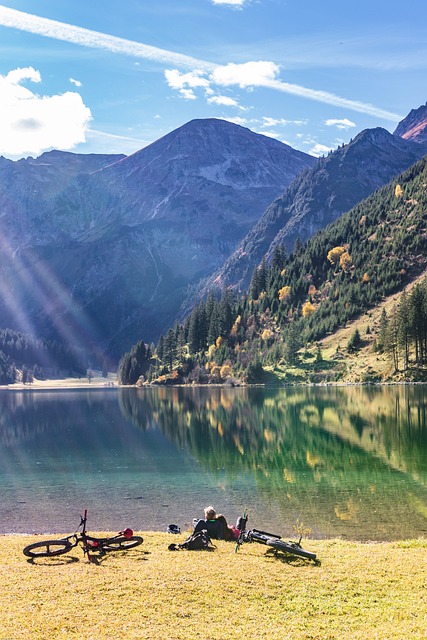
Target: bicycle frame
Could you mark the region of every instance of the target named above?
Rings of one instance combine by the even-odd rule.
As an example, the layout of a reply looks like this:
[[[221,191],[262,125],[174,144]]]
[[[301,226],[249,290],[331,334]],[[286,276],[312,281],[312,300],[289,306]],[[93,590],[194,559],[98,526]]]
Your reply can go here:
[[[273,549],[275,553],[279,551],[283,553],[303,557],[312,560],[316,562],[316,554],[305,550],[301,546],[302,535],[298,541],[284,541],[280,535],[257,529],[245,529],[248,517],[246,510],[242,519],[242,527],[241,532],[236,542],[236,547],[235,552],[237,552],[241,545],[246,542],[257,542],[265,545]]]
[[[77,529],[73,534],[59,539],[43,541],[31,544],[24,548],[23,553],[30,558],[47,557],[51,557],[64,554],[76,547],[81,543],[83,550],[89,561],[91,561],[91,555],[95,553],[101,556],[108,552],[129,549],[139,545],[143,542],[143,538],[139,536],[134,536],[132,531],[129,527],[111,537],[96,537],[88,534],[86,530],[87,518],[87,509],[86,509]]]

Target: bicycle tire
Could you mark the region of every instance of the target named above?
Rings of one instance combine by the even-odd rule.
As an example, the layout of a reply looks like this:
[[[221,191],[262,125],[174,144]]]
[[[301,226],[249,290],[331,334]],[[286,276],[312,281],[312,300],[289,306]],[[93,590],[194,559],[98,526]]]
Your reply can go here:
[[[131,549],[142,544],[144,539],[140,536],[133,536],[129,538],[124,537],[116,538],[102,544],[102,550],[106,552],[115,551],[126,550]]]
[[[285,542],[282,540],[272,539],[268,539],[266,544],[276,550],[306,558],[315,561],[316,559],[316,555],[315,553],[304,550],[299,544],[291,542]]]
[[[31,558],[48,557],[52,557],[64,554],[70,551],[74,546],[68,539],[58,539],[56,540],[50,540],[34,543],[26,546],[23,550],[24,555]]]

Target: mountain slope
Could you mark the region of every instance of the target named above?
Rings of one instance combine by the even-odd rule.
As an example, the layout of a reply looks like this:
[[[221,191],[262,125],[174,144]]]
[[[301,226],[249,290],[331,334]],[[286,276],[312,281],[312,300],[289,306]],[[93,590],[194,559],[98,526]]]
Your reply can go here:
[[[59,151],[52,151],[43,154],[36,159],[30,158],[13,161],[0,157],[0,231],[5,234],[13,251],[28,244],[49,243],[53,237],[70,233],[80,224],[73,216],[62,226],[57,206],[57,198],[74,183],[79,175],[88,174],[124,158],[123,154],[76,154]]]
[[[298,176],[286,191],[270,205],[259,221],[244,239],[216,276],[210,283],[218,286],[235,285],[242,289],[247,288],[254,268],[259,264],[264,256],[270,257],[275,245],[284,244],[288,252],[292,250],[297,239],[305,241],[334,220],[423,156],[427,151],[427,146],[404,140],[387,132],[382,128],[363,131],[351,142],[322,159],[311,169]]]
[[[379,380],[398,369],[400,375],[424,381],[427,369],[427,280],[407,294],[403,308],[394,309],[397,298],[386,303],[389,317],[381,320],[375,309],[391,296],[396,296],[412,285],[427,269],[427,155],[410,168],[307,241],[306,245],[287,257],[276,253],[271,264],[261,264],[252,280],[250,292],[237,297],[225,290],[220,302],[209,296],[194,308],[181,330],[181,335],[173,331],[159,343],[151,379],[162,383],[174,380],[212,382],[230,380],[266,381],[261,365],[266,365],[288,381]],[[369,342],[372,352],[375,343],[365,336],[369,329],[378,340],[370,362],[352,373],[345,353],[356,353]],[[335,351],[331,353],[331,339],[322,343],[329,351],[325,363],[318,343],[339,330],[348,343],[334,341]],[[349,336],[343,329],[357,319],[358,334]],[[189,358],[182,342],[187,342]],[[383,361],[375,367],[375,359]]]
[[[195,120],[129,157],[93,157],[82,160],[79,156],[51,152],[36,160],[0,163],[0,232],[4,239],[4,249],[0,255],[0,271],[7,286],[6,294],[10,301],[0,311],[0,325],[27,332],[30,328],[41,335],[62,335],[66,340],[83,342],[96,348],[107,349],[117,356],[142,333],[147,341],[158,339],[159,332],[173,323],[188,288],[220,266],[274,198],[305,168],[314,164],[316,160],[277,141],[222,120]]]
[[[416,109],[411,110],[407,117],[400,122],[394,132],[394,134],[408,140],[420,143],[427,143],[427,103]]]

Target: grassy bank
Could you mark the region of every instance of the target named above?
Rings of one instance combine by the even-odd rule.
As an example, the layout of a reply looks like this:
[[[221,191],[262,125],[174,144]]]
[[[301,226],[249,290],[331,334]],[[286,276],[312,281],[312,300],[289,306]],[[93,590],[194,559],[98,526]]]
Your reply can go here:
[[[202,637],[217,640],[245,637],[261,640],[308,640],[425,639],[427,626],[427,540],[374,544],[349,543],[342,541],[306,541],[306,548],[316,552],[321,560],[320,566],[301,559],[280,558],[266,554],[266,548],[256,543],[244,545],[236,555],[233,543],[219,542],[212,552],[167,551],[168,543],[182,541],[183,537],[162,533],[145,533],[143,545],[131,551],[107,555],[99,564],[89,564],[79,548],[57,559],[40,559],[31,564],[22,554],[23,546],[40,538],[36,536],[1,536],[0,541],[0,562],[3,584],[0,593],[0,638],[6,640],[73,640],[149,639],[166,638],[174,640]]]

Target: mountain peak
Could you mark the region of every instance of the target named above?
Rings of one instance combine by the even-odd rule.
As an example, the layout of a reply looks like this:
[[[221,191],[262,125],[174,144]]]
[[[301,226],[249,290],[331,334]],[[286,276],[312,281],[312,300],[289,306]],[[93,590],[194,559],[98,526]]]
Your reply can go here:
[[[426,104],[419,107],[419,108],[411,110],[409,114],[399,123],[394,132],[394,135],[399,136],[405,139],[420,143],[424,143],[427,142],[427,101]]]

